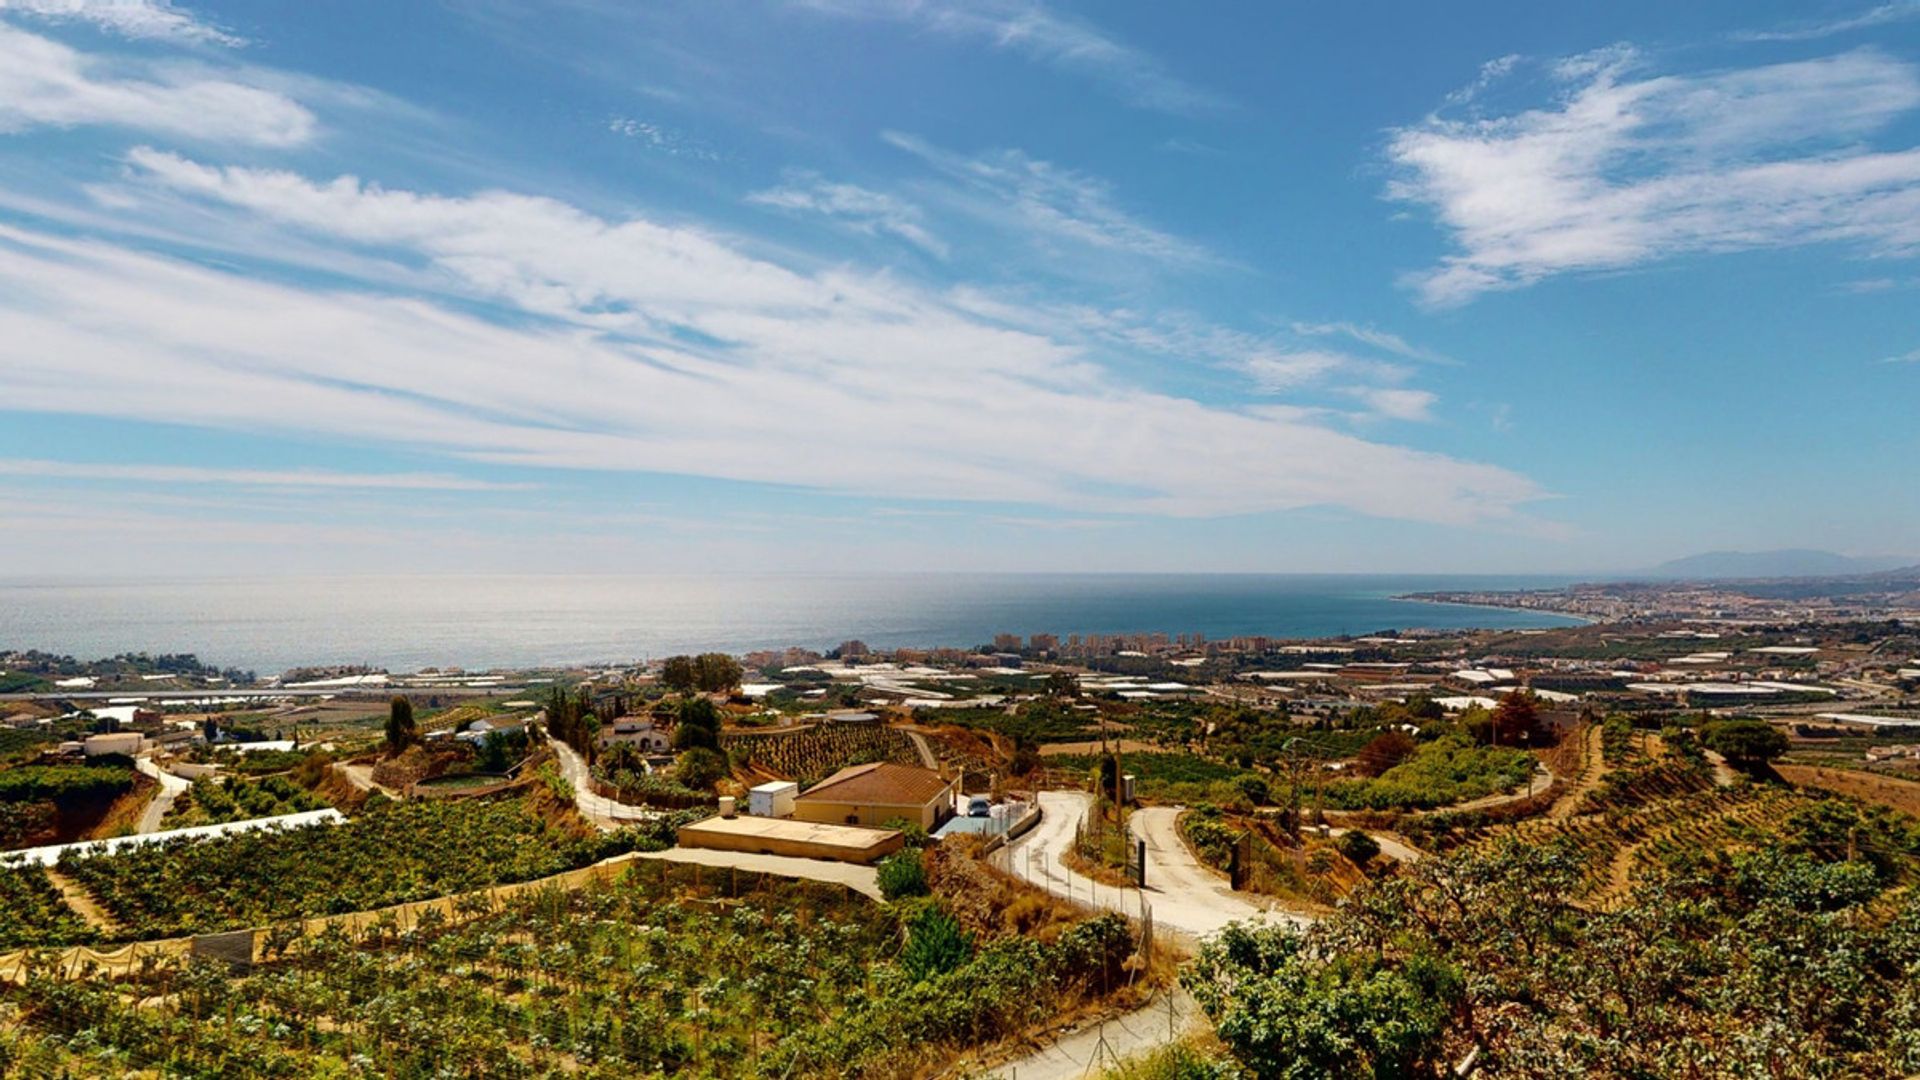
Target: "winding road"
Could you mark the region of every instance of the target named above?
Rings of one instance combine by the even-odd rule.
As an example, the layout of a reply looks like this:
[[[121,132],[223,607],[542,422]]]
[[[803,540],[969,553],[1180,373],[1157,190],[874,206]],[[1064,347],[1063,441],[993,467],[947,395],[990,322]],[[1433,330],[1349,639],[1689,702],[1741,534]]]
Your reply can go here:
[[[578,752],[558,739],[549,739],[550,744],[555,754],[563,776],[572,787],[576,806],[580,814],[599,827],[609,831],[634,822],[650,820],[660,815],[654,811],[621,803],[594,793],[589,766]]]
[[[177,798],[191,787],[191,782],[159,767],[150,756],[140,756],[135,759],[135,770],[157,781],[160,789],[144,809],[136,827],[136,833],[146,834],[160,831],[163,819],[171,810]]]
[[[1224,877],[1197,862],[1177,833],[1175,808],[1141,808],[1131,818],[1134,833],[1147,844],[1147,888],[1121,887],[1098,882],[1066,867],[1061,859],[1073,843],[1077,825],[1092,806],[1092,797],[1084,792],[1040,792],[1042,819],[1037,827],[992,856],[1001,868],[1054,894],[1089,906],[1136,916],[1149,909],[1157,929],[1168,929],[1198,938],[1210,935],[1232,922],[1268,916],[1304,923],[1306,917],[1270,910],[1231,890]]]
[[[1145,842],[1147,856],[1146,889],[1101,884],[1067,868],[1061,858],[1072,845],[1078,823],[1092,807],[1092,796],[1079,792],[1040,792],[1038,798],[1043,813],[1041,824],[991,857],[1001,868],[1051,893],[1082,904],[1135,916],[1150,909],[1156,931],[1169,930],[1195,939],[1211,935],[1232,922],[1264,917],[1308,923],[1306,916],[1269,910],[1232,891],[1223,876],[1198,862],[1177,832],[1178,808],[1152,807],[1137,809],[1129,820],[1136,836]],[[1096,1066],[1108,1066],[1166,1044],[1205,1023],[1197,1007],[1185,991],[1175,987],[1156,995],[1147,1005],[1119,1017],[1084,1026],[1027,1055],[999,1066],[991,1074],[1004,1080],[1063,1080],[1095,1074]]]

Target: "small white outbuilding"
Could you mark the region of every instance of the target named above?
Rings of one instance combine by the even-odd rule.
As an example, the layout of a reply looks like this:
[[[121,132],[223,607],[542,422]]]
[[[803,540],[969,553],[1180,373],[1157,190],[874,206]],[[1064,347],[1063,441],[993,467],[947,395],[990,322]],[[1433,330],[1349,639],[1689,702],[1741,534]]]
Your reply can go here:
[[[748,814],[759,817],[787,818],[793,816],[798,787],[797,783],[790,781],[774,781],[757,785],[749,790]]]

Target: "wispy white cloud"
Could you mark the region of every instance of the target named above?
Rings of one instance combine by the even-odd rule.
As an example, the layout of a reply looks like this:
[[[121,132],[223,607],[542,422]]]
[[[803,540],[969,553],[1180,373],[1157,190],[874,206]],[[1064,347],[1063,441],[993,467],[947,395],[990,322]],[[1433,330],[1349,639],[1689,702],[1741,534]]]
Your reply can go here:
[[[0,0],[0,14],[20,15],[50,21],[84,22],[107,31],[138,39],[161,39],[189,43],[237,46],[245,44],[244,40],[204,21],[166,0]]]
[[[1891,277],[1876,277],[1843,282],[1836,286],[1838,291],[1859,295],[1864,295],[1920,288],[1920,277],[1895,278]]]
[[[1630,49],[1618,48],[1561,61],[1552,71],[1566,92],[1550,106],[1493,118],[1449,119],[1436,116],[1393,133],[1387,152],[1400,173],[1387,189],[1390,198],[1430,206],[1460,250],[1412,280],[1426,302],[1460,303],[1490,290],[1519,287],[1561,273],[1624,268],[1672,256],[1835,241],[1852,242],[1870,254],[1900,256],[1920,251],[1920,149],[1873,150],[1862,141],[1920,106],[1920,81],[1913,66],[1868,48],[1822,59],[1689,76],[1640,76],[1641,59]]]
[[[1883,363],[1920,363],[1920,347],[1906,353],[1884,358]]]
[[[1431,419],[1431,409],[1437,402],[1437,396],[1429,391],[1405,388],[1366,386],[1343,387],[1343,392],[1361,402],[1373,416],[1404,421],[1425,421]]]
[[[281,93],[182,65],[127,65],[80,52],[50,39],[0,23],[0,134],[38,127],[115,126],[206,142],[229,142],[288,148],[309,141],[317,123],[310,110]]]
[[[846,227],[871,236],[892,235],[943,259],[950,253],[947,244],[924,227],[924,213],[918,206],[899,198],[849,183],[828,181],[813,172],[797,171],[788,176],[781,186],[750,194],[748,202],[780,209],[820,214],[832,219]]]
[[[921,159],[941,173],[990,200],[977,216],[1011,222],[1037,239],[1176,262],[1207,262],[1215,259],[1203,248],[1143,222],[1117,205],[1109,183],[1033,157],[1017,149],[1004,149],[971,156],[940,148],[914,135],[885,131],[884,141]]]
[[[1414,344],[1397,334],[1350,322],[1339,321],[1322,323],[1294,322],[1292,327],[1296,333],[1314,336],[1341,336],[1405,358],[1440,363],[1451,363],[1445,355],[1428,348]]]
[[[1754,42],[1777,42],[1813,40],[1890,24],[1920,17],[1920,0],[1894,0],[1864,10],[1855,15],[1824,21],[1806,21],[1766,30],[1743,31],[1732,35],[1735,40]]]
[[[357,473],[311,469],[272,470],[168,465],[66,462],[40,459],[0,458],[0,475],[26,477],[181,485],[234,485],[254,487],[468,492],[529,490],[532,484],[498,482],[442,474],[420,473]]]
[[[636,141],[650,149],[674,157],[681,157],[705,161],[718,161],[721,157],[718,153],[676,131],[651,122],[628,117],[612,117],[608,123],[608,129],[616,134]]]
[[[793,0],[794,7],[849,18],[882,19],[908,24],[933,33],[962,40],[979,41],[1094,80],[1112,89],[1132,105],[1184,114],[1225,107],[1225,98],[1176,78],[1153,56],[1118,40],[1093,25],[1056,11],[1038,0]]]
[[[456,288],[545,319],[507,327],[421,300],[289,285],[114,246],[0,226],[0,397],[13,409],[116,416],[222,428],[303,432],[363,444],[420,448],[481,462],[719,477],[886,498],[1039,505],[1088,512],[1197,516],[1334,504],[1371,515],[1452,523],[1518,523],[1541,490],[1510,470],[1361,439],[1324,425],[1289,404],[1224,406],[1146,389],[1114,372],[1082,345],[988,321],[908,284],[836,269],[809,275],[749,256],[715,235],[640,219],[610,222],[554,200],[500,193],[447,197],[265,170],[219,169],[148,151],[134,161],[148,183],[252,213],[263,223],[411,262]],[[271,227],[261,237],[262,258],[274,250]]]

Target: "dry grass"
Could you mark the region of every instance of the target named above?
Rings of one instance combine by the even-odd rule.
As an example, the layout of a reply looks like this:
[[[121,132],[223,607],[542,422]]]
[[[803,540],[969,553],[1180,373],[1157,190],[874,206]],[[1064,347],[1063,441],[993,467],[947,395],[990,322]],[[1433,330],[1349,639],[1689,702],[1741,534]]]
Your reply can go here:
[[[134,833],[146,808],[159,792],[158,783],[143,774],[136,773],[133,787],[110,804],[98,822],[88,832],[86,839],[105,839]]]
[[[1786,764],[1777,764],[1774,770],[1783,778],[1796,786],[1817,788],[1885,807],[1916,818],[1920,818],[1920,782],[1898,779],[1857,770]]]

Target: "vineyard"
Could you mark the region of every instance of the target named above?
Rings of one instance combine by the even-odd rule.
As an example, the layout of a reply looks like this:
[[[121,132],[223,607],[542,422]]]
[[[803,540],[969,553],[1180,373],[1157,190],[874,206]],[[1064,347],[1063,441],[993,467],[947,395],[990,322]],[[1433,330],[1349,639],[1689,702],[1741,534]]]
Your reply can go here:
[[[112,855],[66,856],[60,863],[133,938],[153,938],[257,925],[288,918],[360,910],[550,875],[632,848],[648,839],[630,831],[602,835],[548,823],[521,798],[457,803],[411,802],[379,808],[343,824],[251,832],[203,840],[182,839],[141,846]],[[0,947],[20,944],[0,929]]]
[[[109,801],[133,788],[135,774],[130,767],[62,765],[26,766],[0,771],[0,802],[61,801],[71,800],[80,802]]]
[[[5,940],[12,946],[46,946],[84,943],[92,941],[97,936],[92,928],[69,908],[42,868],[36,865],[26,866],[0,865],[0,911],[5,913]]]
[[[167,828],[220,823],[289,814],[326,808],[326,802],[284,777],[270,776],[257,781],[233,776],[222,782],[205,781],[195,784],[179,797],[163,824]]]
[[[1728,787],[1715,786],[1709,769],[1685,759],[1669,757],[1613,774],[1581,800],[1574,815],[1563,819],[1534,819],[1506,828],[1452,832],[1431,837],[1442,847],[1473,843],[1483,847],[1504,837],[1517,837],[1536,847],[1560,842],[1577,855],[1582,874],[1579,896],[1616,901],[1651,874],[1670,869],[1712,853],[1715,857],[1777,845],[1795,851],[1820,849],[1824,858],[1875,856],[1890,872],[1920,857],[1920,833],[1880,810],[1778,784],[1739,783]]]
[[[779,777],[798,781],[805,788],[847,766],[883,761],[912,765],[922,764],[912,740],[905,733],[877,723],[829,723],[789,733],[730,734],[723,737],[723,746],[735,760]]]
[[[39,1075],[156,1072],[167,1075],[443,1077],[893,1076],[929,1073],[965,1050],[1012,1036],[1124,981],[1132,934],[1116,915],[1069,924],[1048,943],[1011,934],[980,940],[952,933],[952,919],[927,902],[896,912],[830,886],[708,871],[648,862],[608,882],[573,891],[543,889],[514,898],[495,912],[480,905],[405,932],[375,927],[358,940],[338,931],[279,943],[250,975],[235,975],[215,965],[162,961],[124,980],[42,974],[0,992],[0,1072]]]

